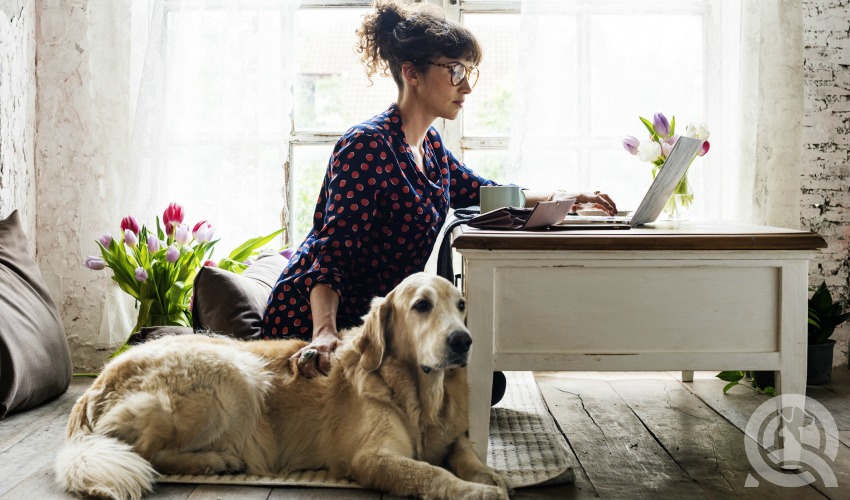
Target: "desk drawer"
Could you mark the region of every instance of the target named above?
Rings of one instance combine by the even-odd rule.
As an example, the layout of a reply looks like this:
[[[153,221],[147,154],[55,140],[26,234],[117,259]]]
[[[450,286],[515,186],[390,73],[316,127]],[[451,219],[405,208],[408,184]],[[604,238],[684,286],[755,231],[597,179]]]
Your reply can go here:
[[[495,347],[498,352],[560,352],[607,353],[684,352],[702,351],[721,352],[777,352],[779,348],[781,289],[781,269],[777,267],[744,265],[667,265],[659,261],[649,261],[640,265],[584,266],[503,267],[493,269],[493,322]]]

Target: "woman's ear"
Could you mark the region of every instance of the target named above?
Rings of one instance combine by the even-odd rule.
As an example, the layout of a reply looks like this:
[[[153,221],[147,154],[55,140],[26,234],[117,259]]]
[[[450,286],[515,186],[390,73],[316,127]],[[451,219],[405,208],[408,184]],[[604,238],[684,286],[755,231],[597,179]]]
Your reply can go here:
[[[401,73],[403,81],[409,85],[413,87],[417,86],[419,82],[420,74],[416,69],[413,63],[408,61],[403,63],[401,69]]]

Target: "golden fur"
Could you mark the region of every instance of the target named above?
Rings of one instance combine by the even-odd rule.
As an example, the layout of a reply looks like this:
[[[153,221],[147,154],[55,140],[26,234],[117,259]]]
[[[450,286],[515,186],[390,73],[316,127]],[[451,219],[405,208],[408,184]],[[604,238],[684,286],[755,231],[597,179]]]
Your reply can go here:
[[[137,498],[152,489],[157,473],[200,474],[232,473],[275,474],[291,470],[328,468],[334,476],[351,478],[362,484],[397,495],[452,499],[507,499],[509,488],[504,479],[478,459],[468,439],[468,388],[465,367],[468,353],[448,337],[471,340],[466,329],[461,294],[448,281],[421,272],[405,280],[385,298],[375,299],[362,327],[344,333],[329,376],[305,379],[287,360],[305,344],[299,341],[243,341],[199,335],[166,337],[134,348],[110,363],[73,408],[67,430],[67,441],[57,460],[57,479],[66,490],[79,494],[118,498]]]

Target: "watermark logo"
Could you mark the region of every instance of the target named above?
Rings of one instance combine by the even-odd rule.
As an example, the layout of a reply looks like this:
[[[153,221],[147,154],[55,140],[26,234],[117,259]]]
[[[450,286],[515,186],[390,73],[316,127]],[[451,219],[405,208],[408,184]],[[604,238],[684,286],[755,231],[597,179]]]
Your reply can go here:
[[[748,420],[745,435],[745,449],[749,462],[761,478],[781,487],[798,487],[814,483],[819,477],[825,487],[837,487],[837,481],[830,463],[835,461],[839,447],[838,430],[833,417],[825,407],[815,400],[800,394],[788,394],[772,398],[760,405]],[[745,487],[757,487],[760,481],[750,473],[745,483]],[[807,469],[797,473],[784,473],[778,470],[780,466],[784,468]]]

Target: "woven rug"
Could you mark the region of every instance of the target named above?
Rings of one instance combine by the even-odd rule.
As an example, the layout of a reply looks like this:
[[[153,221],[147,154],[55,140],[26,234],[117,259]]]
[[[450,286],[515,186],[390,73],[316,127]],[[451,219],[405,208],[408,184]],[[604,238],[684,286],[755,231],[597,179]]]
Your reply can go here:
[[[505,475],[514,487],[568,483],[575,480],[566,441],[557,429],[531,372],[506,372],[507,388],[505,396],[501,402],[491,409],[488,465]],[[275,486],[299,486],[345,488],[363,488],[359,484],[349,480],[333,478],[325,469],[294,472],[280,476],[261,476],[244,474],[207,476],[201,475],[168,475],[160,477],[159,482],[170,483]]]

